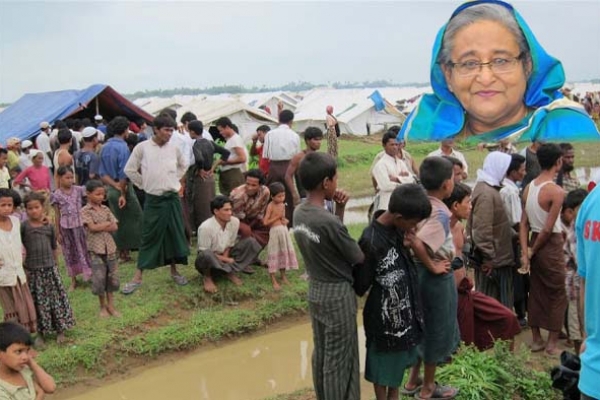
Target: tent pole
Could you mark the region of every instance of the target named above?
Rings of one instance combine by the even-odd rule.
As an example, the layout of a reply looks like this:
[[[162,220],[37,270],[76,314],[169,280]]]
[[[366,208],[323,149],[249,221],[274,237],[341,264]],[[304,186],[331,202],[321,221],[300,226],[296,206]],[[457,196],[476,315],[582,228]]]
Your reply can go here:
[[[96,111],[95,115],[99,115],[100,114],[99,109],[99,100],[97,96],[95,100],[96,106]]]

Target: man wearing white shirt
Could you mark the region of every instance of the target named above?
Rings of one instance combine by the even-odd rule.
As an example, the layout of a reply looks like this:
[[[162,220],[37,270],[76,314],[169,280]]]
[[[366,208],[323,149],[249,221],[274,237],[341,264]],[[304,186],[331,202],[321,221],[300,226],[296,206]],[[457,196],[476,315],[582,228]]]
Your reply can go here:
[[[50,139],[49,135],[51,130],[48,122],[45,121],[40,123],[40,133],[37,137],[35,142],[38,150],[42,151],[44,158],[44,165],[49,168],[52,168],[52,149],[50,143]]]
[[[210,206],[213,216],[202,223],[198,229],[198,253],[195,263],[196,270],[202,274],[204,290],[209,293],[217,293],[217,288],[213,279],[213,274],[217,271],[223,274],[236,285],[242,285],[241,279],[237,276],[237,272],[246,270],[257,258],[262,246],[251,236],[238,241],[238,229],[241,221],[232,215],[232,201],[227,196],[218,195],[211,201]]]
[[[398,186],[405,183],[415,183],[415,178],[406,165],[403,160],[399,159],[397,156],[399,145],[396,139],[396,135],[392,132],[387,132],[382,139],[382,143],[385,153],[377,162],[373,168],[372,175],[376,183],[378,192],[374,210],[387,210],[392,191]]]
[[[225,117],[221,117],[215,122],[220,134],[226,139],[225,149],[230,150],[230,155],[226,160],[220,159],[219,164],[221,165],[220,170],[219,188],[221,194],[228,196],[233,189],[245,183],[245,181],[243,173],[247,171],[247,165],[248,155],[245,145],[241,136],[234,131],[233,124],[229,118]]]
[[[294,117],[293,111],[287,110],[282,110],[279,115],[279,126],[266,134],[263,147],[263,158],[270,160],[267,185],[278,181],[285,186],[286,206],[286,218],[289,222],[290,227],[293,220],[293,192],[286,182],[285,176],[292,158],[301,151],[299,135],[291,129]]]
[[[176,145],[170,142],[177,123],[166,114],[162,114],[153,121],[153,138],[136,145],[125,167],[125,173],[132,182],[146,193],[143,213],[142,236],[137,267],[133,280],[126,285],[123,290],[124,295],[132,293],[141,286],[143,271],[167,265],[171,265],[171,276],[177,285],[187,285],[187,279],[178,273],[176,264],[186,264],[189,253],[188,241],[185,234],[182,208],[179,196],[181,181],[188,167],[187,160]]]
[[[468,173],[468,165],[466,159],[462,153],[454,149],[454,139],[447,139],[441,141],[440,148],[436,150],[429,153],[427,157],[436,156],[450,156],[455,158],[461,161],[463,165],[463,179],[467,179]]]

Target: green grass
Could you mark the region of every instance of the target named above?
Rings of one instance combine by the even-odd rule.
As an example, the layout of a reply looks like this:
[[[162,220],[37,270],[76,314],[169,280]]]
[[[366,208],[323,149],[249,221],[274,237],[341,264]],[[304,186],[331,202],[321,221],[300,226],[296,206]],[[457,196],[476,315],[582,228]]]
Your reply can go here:
[[[62,387],[120,372],[139,364],[141,360],[157,357],[164,353],[196,348],[207,342],[220,340],[256,330],[285,316],[306,313],[307,305],[305,300],[308,283],[298,277],[304,270],[302,258],[298,251],[300,270],[288,273],[291,284],[278,293],[274,292],[266,269],[257,266],[255,275],[242,275],[243,285],[238,287],[225,279],[217,279],[219,293],[210,296],[202,290],[201,279],[193,266],[194,256],[189,258],[189,266],[180,268],[180,272],[191,282],[186,286],[178,287],[172,281],[167,267],[145,272],[143,285],[133,295],[125,296],[119,293],[115,295],[116,308],[123,314],[121,318],[98,318],[99,307],[97,297],[92,294],[88,283],[68,294],[76,319],[76,326],[66,333],[68,343],[58,346],[51,337],[46,339],[46,346],[40,351],[37,359],[44,368],[52,374]],[[120,266],[119,273],[122,285],[131,279],[136,265],[132,262]],[[350,231],[357,239],[365,225],[351,226]],[[62,265],[63,281],[66,287],[69,280]]]
[[[223,338],[255,330],[283,316],[306,311],[305,295],[308,283],[298,278],[301,271],[289,273],[291,284],[279,293],[273,292],[266,269],[257,267],[254,275],[242,275],[244,283],[240,288],[225,280],[218,280],[219,293],[210,296],[203,292],[200,277],[193,267],[193,259],[190,259],[190,266],[179,269],[191,282],[185,287],[177,287],[170,278],[168,268],[163,268],[145,273],[143,286],[135,293],[129,296],[116,294],[116,306],[123,317],[102,319],[98,318],[98,301],[87,284],[68,295],[78,324],[67,334],[68,343],[60,346],[55,344],[52,338],[48,339],[46,347],[39,354],[38,361],[63,386],[93,378],[97,378],[118,371],[132,359],[139,357],[152,358],[166,352],[195,348],[206,341],[217,341]],[[121,265],[120,274],[122,284],[133,277],[134,263]],[[63,275],[65,285],[68,278]]]

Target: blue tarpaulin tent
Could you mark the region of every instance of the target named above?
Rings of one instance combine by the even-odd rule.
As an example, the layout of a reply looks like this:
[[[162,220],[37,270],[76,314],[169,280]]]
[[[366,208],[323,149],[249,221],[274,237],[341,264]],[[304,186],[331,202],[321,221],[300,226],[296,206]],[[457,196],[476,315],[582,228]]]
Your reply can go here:
[[[39,132],[39,125],[43,120],[51,123],[71,117],[81,118],[86,117],[93,119],[97,112],[107,120],[119,115],[127,117],[131,120],[145,119],[148,123],[152,120],[152,116],[131,102],[107,85],[97,84],[82,90],[67,90],[51,92],[26,94],[10,106],[0,113],[0,144],[5,146],[8,138],[16,137],[22,140],[31,138]]]

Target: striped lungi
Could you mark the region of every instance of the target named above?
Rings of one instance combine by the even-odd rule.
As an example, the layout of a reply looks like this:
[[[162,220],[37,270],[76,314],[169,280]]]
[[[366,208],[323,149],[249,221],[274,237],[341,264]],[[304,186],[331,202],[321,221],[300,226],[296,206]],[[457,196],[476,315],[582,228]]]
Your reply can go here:
[[[356,297],[351,285],[347,282],[333,283],[326,283],[311,279],[309,285],[308,300],[312,326],[314,347],[312,359],[312,368],[314,389],[318,400],[351,400],[360,399],[360,386],[359,355],[356,318],[357,310]]]
[[[507,308],[512,309],[514,305],[514,279],[515,267],[511,265],[512,266],[493,268],[489,275],[488,275],[479,268],[475,268],[475,286],[477,290],[487,296],[494,298]]]

